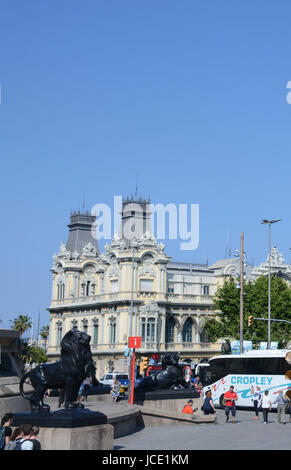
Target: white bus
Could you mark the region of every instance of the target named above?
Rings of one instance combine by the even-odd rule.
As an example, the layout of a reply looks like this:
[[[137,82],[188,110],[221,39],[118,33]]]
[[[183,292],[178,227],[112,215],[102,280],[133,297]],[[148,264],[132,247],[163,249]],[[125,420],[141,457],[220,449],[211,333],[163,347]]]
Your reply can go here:
[[[215,356],[209,360],[208,367],[202,368],[200,377],[203,388],[203,397],[207,391],[211,390],[214,405],[222,407],[224,394],[233,385],[238,397],[237,406],[248,407],[254,406],[252,399],[258,385],[261,393],[268,389],[272,403],[280,390],[291,399],[291,350],[253,350],[242,354],[225,355]]]

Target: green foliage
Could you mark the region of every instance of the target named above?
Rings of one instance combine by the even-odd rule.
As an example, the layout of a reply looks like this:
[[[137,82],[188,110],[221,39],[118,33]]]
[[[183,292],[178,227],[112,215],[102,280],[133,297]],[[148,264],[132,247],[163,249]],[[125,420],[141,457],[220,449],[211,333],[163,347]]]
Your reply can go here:
[[[205,328],[210,341],[215,341],[220,338],[239,339],[240,335],[240,289],[236,287],[236,282],[232,280],[227,280],[222,287],[218,289],[214,301],[218,313],[215,319],[207,320]],[[253,325],[248,328],[248,316],[252,315],[257,318],[267,318],[268,314],[268,277],[263,276],[254,281],[246,283],[244,287],[244,310],[243,335],[245,340],[252,340],[255,345],[262,341],[267,341],[267,321],[259,320],[253,320]],[[291,321],[291,288],[280,278],[273,276],[271,278],[271,318]],[[283,322],[271,322],[271,341],[278,341],[278,348],[286,347],[291,338],[291,325]]]
[[[43,363],[47,362],[47,357],[42,348],[36,347],[31,346],[25,343],[22,348],[21,354],[22,360],[26,363],[31,363],[29,364],[35,363],[40,364],[38,363]]]
[[[45,327],[44,325],[40,331],[40,336],[44,339],[46,340],[48,338],[49,334],[49,325],[46,325]]]
[[[31,328],[32,324],[31,318],[29,316],[25,315],[20,315],[20,316],[16,318],[13,320],[12,329],[19,331],[20,331],[21,335],[30,328]]]

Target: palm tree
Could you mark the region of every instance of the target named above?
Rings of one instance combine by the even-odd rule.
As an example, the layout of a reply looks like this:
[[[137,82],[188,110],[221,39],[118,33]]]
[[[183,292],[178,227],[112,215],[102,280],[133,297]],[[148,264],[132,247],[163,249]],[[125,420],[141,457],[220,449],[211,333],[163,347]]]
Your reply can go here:
[[[31,328],[32,324],[32,321],[30,317],[26,315],[21,315],[17,318],[16,318],[13,320],[12,329],[19,331],[21,335],[30,328]]]
[[[49,335],[49,325],[45,325],[47,326],[43,326],[40,332],[40,336],[45,340],[45,348],[46,350],[47,340],[47,339]]]

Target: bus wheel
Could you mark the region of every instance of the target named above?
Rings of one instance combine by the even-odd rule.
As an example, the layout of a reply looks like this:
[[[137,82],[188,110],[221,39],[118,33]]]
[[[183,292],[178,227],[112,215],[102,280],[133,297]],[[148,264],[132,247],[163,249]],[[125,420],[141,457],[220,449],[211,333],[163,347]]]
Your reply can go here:
[[[224,398],[224,394],[223,393],[220,397],[219,402],[221,408],[224,408],[225,404]]]

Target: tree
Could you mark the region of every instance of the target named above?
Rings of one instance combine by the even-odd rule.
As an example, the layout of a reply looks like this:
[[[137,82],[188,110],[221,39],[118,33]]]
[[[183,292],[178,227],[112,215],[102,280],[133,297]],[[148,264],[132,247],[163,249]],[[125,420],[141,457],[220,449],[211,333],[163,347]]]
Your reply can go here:
[[[220,338],[240,339],[240,290],[236,286],[236,282],[232,279],[225,282],[223,286],[218,289],[214,300],[215,307],[218,311],[216,318],[207,321],[205,327],[207,333],[210,341],[215,341]],[[252,326],[248,328],[248,316],[252,316],[258,318],[268,318],[268,277],[262,276],[256,280],[247,282],[244,288],[244,318],[243,327],[245,340],[252,340],[255,345],[262,341],[267,341],[267,321],[261,320],[254,320]],[[271,276],[271,318],[291,321],[291,290],[281,278],[275,276]],[[278,347],[286,347],[287,344],[291,337],[291,325],[281,322],[271,322],[271,341],[278,341]]]
[[[45,347],[46,349],[47,339],[49,335],[49,325],[45,325],[47,326],[43,326],[40,332],[40,336],[45,340]]]
[[[35,363],[40,364],[38,363],[43,363],[47,362],[47,357],[43,349],[36,347],[31,346],[26,343],[24,343],[22,348],[21,355],[23,361],[30,364]]]
[[[19,317],[13,320],[12,329],[19,331],[21,335],[30,328],[31,328],[32,324],[32,321],[30,317],[26,315],[20,315]]]

